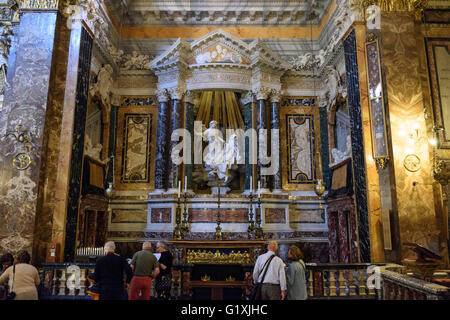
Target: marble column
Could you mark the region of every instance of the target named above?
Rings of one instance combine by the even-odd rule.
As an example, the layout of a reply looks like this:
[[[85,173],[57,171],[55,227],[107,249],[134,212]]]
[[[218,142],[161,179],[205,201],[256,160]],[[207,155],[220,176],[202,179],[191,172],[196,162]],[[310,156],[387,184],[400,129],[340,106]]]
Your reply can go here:
[[[157,136],[156,155],[155,186],[155,192],[165,191],[166,187],[167,172],[168,150],[168,136],[169,114],[169,108],[168,104],[169,98],[166,89],[162,90],[158,90],[156,93],[158,98],[159,105],[158,116]]]
[[[245,141],[245,171],[244,188],[244,193],[249,192],[250,188],[250,177],[253,177],[253,184],[252,189],[255,190],[256,179],[253,175],[253,164],[250,163],[250,155],[251,151],[250,144],[250,140],[246,138]],[[244,119],[245,131],[249,130],[253,128],[253,94],[250,90],[244,97],[241,102],[244,106]],[[257,143],[254,140],[253,143]]]
[[[182,173],[181,166],[174,163],[171,159],[171,151],[179,142],[170,140],[172,134],[175,130],[183,127],[183,104],[182,100],[184,93],[184,91],[178,88],[169,90],[171,98],[171,103],[170,110],[171,108],[169,138],[170,144],[169,142],[170,147],[168,151],[168,155],[167,159],[168,163],[168,192],[176,192],[178,185],[178,181],[182,180],[181,173]]]
[[[269,175],[261,175],[261,168],[268,166],[261,163],[261,154],[265,153],[267,155],[269,151],[270,142],[268,133],[267,131],[266,141],[267,143],[266,150],[260,150],[260,143],[262,132],[259,131],[262,129],[268,129],[267,118],[267,99],[270,91],[266,88],[257,88],[254,92],[256,96],[257,102],[257,109],[256,113],[257,117],[258,151],[257,153],[258,157],[258,165],[257,169],[258,173],[258,179],[261,183],[261,192],[269,192]]]
[[[186,106],[185,115],[185,127],[187,131],[191,134],[191,145],[190,156],[191,164],[185,164],[184,175],[187,176],[187,190],[193,190],[193,181],[192,177],[193,169],[194,163],[193,165],[194,159],[193,157],[194,149],[194,104],[199,102],[195,99],[197,99],[198,95],[197,92],[187,91],[185,97]],[[187,153],[190,150],[186,149]],[[184,184],[184,177],[182,182]]]
[[[270,113],[271,115],[271,130],[280,130],[280,102],[281,92],[277,90],[272,90],[270,99],[271,103]],[[271,150],[271,152],[279,152],[279,158],[278,171],[272,177],[272,190],[275,194],[281,192],[282,188],[282,178],[281,155],[281,137],[279,134],[278,139],[278,150]]]
[[[55,36],[55,31],[57,27],[57,11],[43,9],[38,11],[28,10],[23,10],[15,41],[15,57],[12,63],[15,67],[9,69],[0,126],[0,134],[17,130],[17,124],[22,124],[21,130],[29,132],[31,139],[31,149],[27,149],[25,145],[15,140],[12,136],[5,139],[0,139],[0,247],[2,252],[10,251],[14,254],[23,249],[31,252],[35,222],[39,178],[47,105],[50,88],[50,83]],[[13,167],[13,159],[20,153],[28,153],[31,158],[31,164],[24,170],[19,170]]]

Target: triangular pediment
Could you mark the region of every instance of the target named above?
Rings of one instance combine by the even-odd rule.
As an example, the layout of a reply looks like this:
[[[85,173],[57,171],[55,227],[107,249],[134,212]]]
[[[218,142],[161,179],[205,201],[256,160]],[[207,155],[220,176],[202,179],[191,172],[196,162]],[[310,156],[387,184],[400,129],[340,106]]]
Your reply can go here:
[[[241,64],[250,65],[250,52],[248,46],[245,42],[230,34],[220,29],[218,29],[207,34],[196,41],[192,42],[191,47],[192,56],[189,61],[190,64],[223,63]]]

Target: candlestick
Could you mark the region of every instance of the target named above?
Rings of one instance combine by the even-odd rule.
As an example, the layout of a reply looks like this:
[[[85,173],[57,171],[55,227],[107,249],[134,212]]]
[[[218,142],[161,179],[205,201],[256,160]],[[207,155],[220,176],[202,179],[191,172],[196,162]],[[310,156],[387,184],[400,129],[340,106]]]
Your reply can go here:
[[[178,181],[178,198],[180,198],[181,188],[181,181]]]
[[[261,196],[261,182],[259,179],[258,184],[258,198],[262,197]]]
[[[250,195],[252,192],[252,176],[250,176]]]
[[[186,194],[187,190],[187,176],[185,176],[184,185],[184,191]]]

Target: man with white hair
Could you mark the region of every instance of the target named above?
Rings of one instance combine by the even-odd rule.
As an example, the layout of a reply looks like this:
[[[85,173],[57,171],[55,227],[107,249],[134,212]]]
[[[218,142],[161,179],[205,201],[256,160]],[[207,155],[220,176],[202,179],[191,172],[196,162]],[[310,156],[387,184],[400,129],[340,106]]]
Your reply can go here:
[[[276,241],[272,241],[268,243],[267,253],[260,255],[256,261],[253,273],[253,277],[254,283],[262,283],[261,290],[261,300],[284,300],[287,287],[286,286],[285,265],[281,258],[274,256],[278,250],[278,245]]]
[[[122,300],[124,296],[124,277],[126,277],[125,281],[128,286],[130,282],[132,274],[131,269],[126,260],[115,253],[115,244],[112,240],[105,244],[104,248],[106,255],[98,260],[95,268],[94,279],[99,286],[100,296],[100,300]]]
[[[133,257],[131,263],[131,267],[133,270],[133,278],[132,278],[130,291],[129,300],[138,300],[140,293],[141,295],[141,300],[149,300],[150,298],[152,280],[160,273],[158,261],[156,257],[152,252],[151,242],[144,242],[141,251],[136,252]]]

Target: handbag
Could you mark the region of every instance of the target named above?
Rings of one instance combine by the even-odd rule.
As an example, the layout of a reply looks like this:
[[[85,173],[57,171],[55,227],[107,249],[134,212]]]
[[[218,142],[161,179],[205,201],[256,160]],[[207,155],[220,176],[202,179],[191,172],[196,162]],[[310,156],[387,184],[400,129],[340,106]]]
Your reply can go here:
[[[262,295],[261,293],[262,289],[262,284],[265,278],[265,276],[267,272],[268,267],[270,263],[275,256],[276,255],[272,255],[266,262],[262,270],[264,270],[263,276],[261,280],[261,282],[258,282],[254,284],[252,291],[249,298],[251,299],[249,300],[260,300]]]
[[[16,296],[16,294],[13,290],[14,285],[15,271],[15,265],[14,263],[13,270],[13,278],[12,282],[11,291],[7,294],[6,299],[7,300],[14,300]]]

